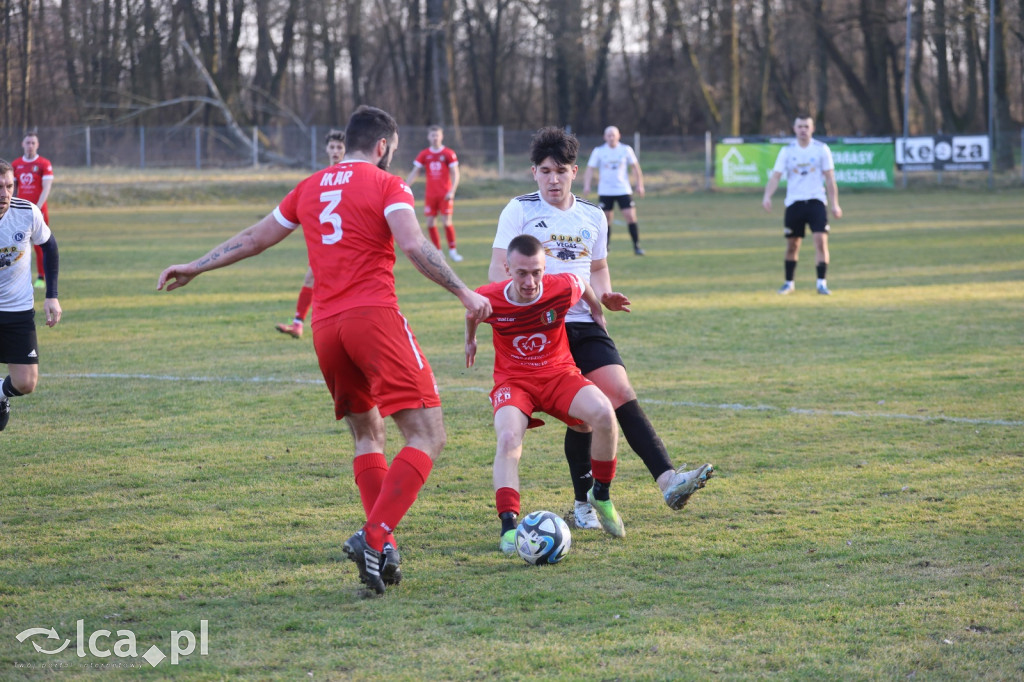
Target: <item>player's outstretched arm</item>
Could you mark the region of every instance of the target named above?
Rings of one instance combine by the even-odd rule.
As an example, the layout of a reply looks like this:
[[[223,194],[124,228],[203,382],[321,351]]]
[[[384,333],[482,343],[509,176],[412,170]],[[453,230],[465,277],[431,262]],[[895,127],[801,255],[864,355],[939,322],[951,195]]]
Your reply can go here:
[[[624,294],[612,291],[610,280],[610,272],[606,259],[592,260],[590,282],[600,301],[607,310],[629,312],[630,301]]]
[[[491,305],[485,297],[467,287],[450,267],[437,249],[425,238],[414,213],[410,210],[395,210],[388,215],[387,221],[398,246],[410,261],[424,276],[438,284],[455,295],[467,310],[467,315],[478,321],[482,321],[491,315]]]
[[[465,352],[466,356],[466,367],[469,368],[473,366],[475,362],[475,358],[477,350],[477,340],[476,333],[479,322],[471,317],[467,310],[466,321]]]
[[[258,254],[286,237],[294,231],[282,226],[271,213],[257,223],[245,229],[216,247],[200,258],[190,263],[173,265],[165,269],[158,278],[157,291],[166,288],[167,292],[184,286],[201,273],[224,267],[244,259]]]

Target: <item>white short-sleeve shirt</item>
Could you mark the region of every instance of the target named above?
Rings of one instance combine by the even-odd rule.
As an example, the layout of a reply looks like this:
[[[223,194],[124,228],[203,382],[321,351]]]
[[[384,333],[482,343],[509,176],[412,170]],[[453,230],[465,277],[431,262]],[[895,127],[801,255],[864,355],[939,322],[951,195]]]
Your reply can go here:
[[[535,192],[512,199],[500,215],[493,248],[505,249],[514,237],[524,234],[532,235],[542,243],[546,256],[546,272],[551,274],[568,273],[576,274],[589,284],[592,260],[607,259],[607,222],[603,212],[599,207],[575,196],[572,206],[564,211],[549,204]],[[565,322],[593,322],[587,303],[581,299],[567,314]]]
[[[599,196],[618,196],[632,194],[632,189],[629,179],[629,166],[639,164],[634,151],[629,145],[621,143],[612,148],[606,143],[594,149],[587,163],[588,168],[598,168],[599,178],[597,190]]]
[[[824,186],[824,172],[834,170],[833,158],[828,144],[812,139],[808,147],[802,147],[795,141],[782,148],[779,153],[772,171],[781,173],[787,184],[785,203],[787,207],[796,202],[815,199],[827,204],[827,198]]]
[[[40,245],[50,240],[51,232],[43,218],[41,210],[33,203],[25,199],[13,198],[7,211],[0,220],[0,311],[9,312],[20,312],[30,310],[34,307],[33,282],[31,263],[33,253],[32,244]]]

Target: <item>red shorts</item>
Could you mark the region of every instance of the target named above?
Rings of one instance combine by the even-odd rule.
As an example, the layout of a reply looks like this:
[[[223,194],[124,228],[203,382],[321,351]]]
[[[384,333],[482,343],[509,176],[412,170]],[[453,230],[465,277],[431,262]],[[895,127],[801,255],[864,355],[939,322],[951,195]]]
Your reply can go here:
[[[453,200],[445,200],[445,194],[439,194],[435,195],[426,195],[424,202],[424,215],[428,216],[439,215],[444,215],[449,216],[453,214],[453,210],[454,204]]]
[[[321,370],[334,401],[336,418],[340,419],[348,413],[364,413],[376,406],[384,417],[401,410],[441,406],[434,375],[406,320],[397,309],[376,307],[359,307],[319,321],[313,324],[313,342]]]
[[[580,390],[593,383],[582,376],[578,369],[572,368],[556,374],[532,374],[519,379],[506,380],[492,390],[490,399],[494,412],[503,407],[513,405],[529,417],[536,411],[543,411],[571,426],[582,424],[581,420],[569,416],[569,410],[573,400]],[[542,425],[543,421],[531,419],[528,428]]]

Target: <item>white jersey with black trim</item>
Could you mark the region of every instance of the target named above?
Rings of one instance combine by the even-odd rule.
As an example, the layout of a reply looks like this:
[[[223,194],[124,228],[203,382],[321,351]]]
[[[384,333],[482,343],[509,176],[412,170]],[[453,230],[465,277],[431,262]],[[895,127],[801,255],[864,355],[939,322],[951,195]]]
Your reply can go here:
[[[50,239],[51,233],[38,207],[26,199],[12,198],[8,209],[0,220],[0,311],[9,312],[20,312],[32,309],[34,305],[31,259],[32,255],[32,244],[43,244]]]
[[[499,249],[506,249],[513,238],[523,234],[533,235],[542,243],[546,256],[546,272],[550,274],[568,273],[577,274],[589,283],[592,261],[607,258],[607,223],[603,211],[596,205],[573,195],[573,205],[564,212],[543,200],[538,192],[513,198],[501,213],[493,247]],[[592,322],[593,318],[585,301],[581,300],[567,312],[566,322]]]
[[[629,167],[638,165],[638,160],[633,149],[628,145],[620,143],[613,148],[606,143],[594,149],[587,163],[588,168],[597,168],[599,173],[597,191],[600,196],[619,196],[632,194],[632,189],[629,178]]]
[[[807,147],[802,147],[795,141],[780,149],[772,172],[781,173],[787,184],[785,203],[787,207],[796,202],[816,199],[827,204],[827,197],[824,186],[824,172],[834,170],[833,158],[828,144],[812,139]]]

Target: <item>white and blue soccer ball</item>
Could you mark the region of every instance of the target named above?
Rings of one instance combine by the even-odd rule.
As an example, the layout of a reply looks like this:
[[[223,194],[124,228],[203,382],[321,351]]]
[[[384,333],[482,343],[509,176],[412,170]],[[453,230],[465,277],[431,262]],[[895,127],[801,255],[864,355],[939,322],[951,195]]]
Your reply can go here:
[[[517,526],[515,537],[515,544],[518,554],[529,564],[537,565],[557,563],[566,557],[571,545],[571,533],[569,527],[561,517],[549,511],[535,511],[524,517]]]

